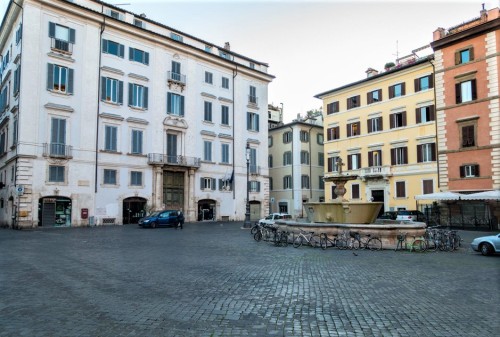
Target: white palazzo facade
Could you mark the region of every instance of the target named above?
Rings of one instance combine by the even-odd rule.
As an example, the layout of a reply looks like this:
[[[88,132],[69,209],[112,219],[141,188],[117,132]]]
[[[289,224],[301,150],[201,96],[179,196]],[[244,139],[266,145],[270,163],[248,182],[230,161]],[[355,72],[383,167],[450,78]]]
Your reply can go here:
[[[27,228],[41,226],[77,226],[136,223],[147,211],[163,209],[182,209],[188,221],[221,220],[243,220],[245,216],[246,190],[248,186],[252,218],[262,217],[269,207],[267,124],[268,84],[275,78],[267,73],[268,65],[233,52],[228,44],[221,47],[101,1],[87,0],[18,0],[10,3],[0,29],[0,222],[1,226]],[[246,149],[247,142],[250,148],[248,185]]]

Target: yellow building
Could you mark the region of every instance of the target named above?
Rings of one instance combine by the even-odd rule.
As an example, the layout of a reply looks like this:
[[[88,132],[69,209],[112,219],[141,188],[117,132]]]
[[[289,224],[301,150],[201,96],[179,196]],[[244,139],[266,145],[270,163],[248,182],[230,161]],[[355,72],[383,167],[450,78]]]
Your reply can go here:
[[[437,179],[435,105],[433,65],[431,57],[422,58],[410,57],[380,75],[376,70],[368,69],[367,78],[344,86],[321,93],[315,96],[323,101],[324,127],[325,177],[337,175],[340,169],[342,174],[357,175],[358,179],[346,183],[346,193],[344,197],[353,201],[380,201],[385,203],[383,210],[416,209],[415,195],[435,192],[438,185]],[[325,200],[330,201],[336,198],[333,183],[325,183]],[[340,157],[342,166],[338,167]]]

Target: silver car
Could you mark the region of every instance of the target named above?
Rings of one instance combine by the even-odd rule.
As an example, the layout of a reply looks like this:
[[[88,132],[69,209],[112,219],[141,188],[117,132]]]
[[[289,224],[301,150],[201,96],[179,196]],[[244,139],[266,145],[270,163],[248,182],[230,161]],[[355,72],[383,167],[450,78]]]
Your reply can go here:
[[[500,253],[500,233],[495,235],[487,236],[475,238],[471,243],[471,248],[475,251],[481,252],[482,255],[491,255],[495,253]]]

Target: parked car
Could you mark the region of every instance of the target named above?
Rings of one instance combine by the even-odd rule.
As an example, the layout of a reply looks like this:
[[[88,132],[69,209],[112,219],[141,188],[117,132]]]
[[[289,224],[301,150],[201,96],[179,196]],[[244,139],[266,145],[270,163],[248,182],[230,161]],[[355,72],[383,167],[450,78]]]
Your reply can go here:
[[[184,216],[182,212],[177,210],[164,210],[162,211],[158,211],[151,214],[139,220],[139,226],[144,227],[149,227],[153,228],[158,227],[177,227],[184,223]]]
[[[396,220],[397,215],[397,211],[389,211],[385,212],[377,218],[379,219]]]
[[[396,220],[401,221],[414,221],[425,222],[426,219],[424,214],[422,212],[414,210],[399,210],[397,213]]]
[[[274,224],[276,220],[291,220],[292,218],[293,217],[289,214],[283,213],[273,213],[264,218],[259,220],[259,224],[263,225],[264,224],[270,225]]]
[[[500,234],[495,234],[497,235],[486,236],[475,238],[471,243],[471,248],[475,251],[481,252],[481,254],[486,256],[491,255],[495,253],[500,253]]]

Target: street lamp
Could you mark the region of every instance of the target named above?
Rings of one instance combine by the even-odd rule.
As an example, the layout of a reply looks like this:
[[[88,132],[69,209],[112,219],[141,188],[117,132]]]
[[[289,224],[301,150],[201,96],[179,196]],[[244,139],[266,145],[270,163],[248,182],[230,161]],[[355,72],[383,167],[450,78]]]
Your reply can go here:
[[[246,144],[246,158],[247,176],[246,183],[247,181],[246,192],[246,208],[245,215],[244,228],[250,228],[251,226],[250,217],[250,213],[249,192],[249,173],[250,153],[250,146],[248,142]]]

